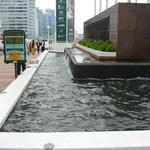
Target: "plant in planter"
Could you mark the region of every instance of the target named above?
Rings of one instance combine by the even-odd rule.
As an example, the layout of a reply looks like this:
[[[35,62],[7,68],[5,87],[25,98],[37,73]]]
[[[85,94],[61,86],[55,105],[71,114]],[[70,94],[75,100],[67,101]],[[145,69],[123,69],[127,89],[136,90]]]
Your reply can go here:
[[[87,47],[90,48],[97,50],[109,52],[116,52],[116,49],[111,41],[107,40],[106,41],[100,40],[85,39],[84,39],[80,41],[79,40],[79,44]]]

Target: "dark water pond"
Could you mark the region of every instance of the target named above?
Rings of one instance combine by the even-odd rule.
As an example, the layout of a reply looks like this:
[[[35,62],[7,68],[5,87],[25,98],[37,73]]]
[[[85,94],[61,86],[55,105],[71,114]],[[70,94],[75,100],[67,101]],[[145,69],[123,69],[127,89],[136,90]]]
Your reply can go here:
[[[17,105],[14,110],[11,114],[3,127],[0,131],[11,132],[61,132],[68,131],[66,132],[75,131],[109,131],[132,130],[146,130],[150,129],[150,79],[143,79],[139,78],[127,80],[121,79],[99,80],[85,79],[87,80],[78,80],[72,79],[69,68],[63,54],[58,54],[54,53],[48,55],[38,71],[37,71],[28,87],[20,99]]]

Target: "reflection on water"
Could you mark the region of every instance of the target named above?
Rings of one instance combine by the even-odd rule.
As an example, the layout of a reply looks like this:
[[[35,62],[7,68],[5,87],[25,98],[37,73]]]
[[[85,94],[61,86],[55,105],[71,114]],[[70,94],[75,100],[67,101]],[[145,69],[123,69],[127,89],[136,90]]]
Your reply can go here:
[[[20,99],[20,100],[15,109],[12,113],[4,126],[1,131],[20,132],[49,132],[78,131],[92,131],[137,130],[145,130],[150,129],[150,79],[142,79],[140,78],[128,80],[121,79],[99,80],[88,79],[84,80],[80,80],[72,79],[65,57],[61,54],[49,54],[38,71],[34,76],[30,84]]]

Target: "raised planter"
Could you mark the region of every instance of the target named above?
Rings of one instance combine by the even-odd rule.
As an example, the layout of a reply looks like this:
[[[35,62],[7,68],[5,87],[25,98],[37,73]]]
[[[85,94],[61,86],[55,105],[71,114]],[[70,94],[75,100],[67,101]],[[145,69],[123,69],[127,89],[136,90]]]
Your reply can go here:
[[[105,52],[96,50],[83,46],[79,44],[75,44],[74,47],[83,51],[87,53],[91,56],[95,58],[97,60],[115,60],[116,58],[116,52]]]

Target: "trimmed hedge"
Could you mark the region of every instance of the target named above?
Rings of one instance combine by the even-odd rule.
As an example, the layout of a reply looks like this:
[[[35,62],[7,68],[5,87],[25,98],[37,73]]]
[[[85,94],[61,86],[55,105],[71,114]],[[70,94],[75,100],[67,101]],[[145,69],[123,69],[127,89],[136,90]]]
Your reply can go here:
[[[80,39],[79,44],[87,47],[90,48],[97,50],[109,52],[116,52],[116,48],[114,47],[112,42],[108,40],[105,41],[101,40],[96,41],[98,40],[84,39],[82,40],[81,41]]]

